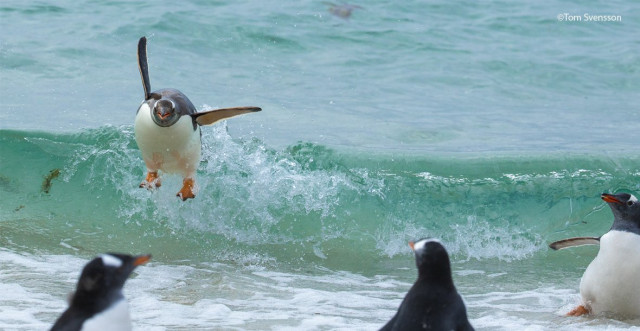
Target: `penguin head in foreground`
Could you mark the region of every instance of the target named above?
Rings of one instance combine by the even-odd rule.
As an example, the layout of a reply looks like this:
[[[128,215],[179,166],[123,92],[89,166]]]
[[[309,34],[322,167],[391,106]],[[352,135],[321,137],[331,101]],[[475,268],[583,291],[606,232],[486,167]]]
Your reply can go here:
[[[416,260],[416,265],[418,269],[419,278],[425,278],[444,281],[448,283],[452,283],[450,262],[448,254],[445,248],[439,240],[432,238],[426,238],[413,242],[409,242],[409,245],[414,252]]]
[[[624,220],[633,221],[640,224],[640,203],[636,197],[628,193],[611,194],[603,193],[601,196],[602,200],[608,203],[616,219],[617,218],[624,219]]]
[[[95,258],[85,266],[78,282],[76,291],[72,300],[76,301],[76,298],[85,296],[98,297],[109,296],[110,293],[119,294],[123,287],[125,282],[135,268],[140,265],[145,263],[151,259],[151,255],[145,255],[135,256],[113,253],[107,253]]]
[[[124,299],[122,291],[125,282],[136,267],[150,260],[151,255],[132,256],[123,254],[108,253],[99,256],[87,263],[83,269],[75,291],[70,298],[69,307],[56,321],[50,331],[77,330],[87,329],[96,330],[130,330],[129,311],[115,310],[115,314],[108,317],[103,316],[103,312],[110,311],[110,308],[119,305]],[[108,318],[106,322],[110,328],[106,328],[104,318]],[[87,322],[91,326],[85,325]]]

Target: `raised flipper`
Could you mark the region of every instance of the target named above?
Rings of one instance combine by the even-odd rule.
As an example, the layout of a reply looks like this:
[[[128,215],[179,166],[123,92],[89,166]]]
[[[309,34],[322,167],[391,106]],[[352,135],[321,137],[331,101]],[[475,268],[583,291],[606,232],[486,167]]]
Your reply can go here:
[[[246,113],[262,111],[260,107],[235,107],[233,108],[228,108],[212,110],[196,113],[191,115],[199,125],[209,125],[221,120]]]
[[[555,250],[558,250],[570,247],[586,245],[600,245],[600,237],[575,237],[571,238],[565,239],[551,243],[549,247]]]
[[[147,41],[145,36],[140,38],[138,45],[138,60],[139,68],[142,80],[145,97],[145,101],[151,98],[150,91],[150,86],[148,70],[147,55],[147,49],[146,51]]]

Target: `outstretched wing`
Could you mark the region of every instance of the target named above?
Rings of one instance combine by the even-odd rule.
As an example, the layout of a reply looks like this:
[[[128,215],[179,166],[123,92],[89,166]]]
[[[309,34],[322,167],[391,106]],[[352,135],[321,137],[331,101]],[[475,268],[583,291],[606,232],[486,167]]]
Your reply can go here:
[[[199,125],[209,125],[221,120],[235,116],[248,113],[261,111],[261,108],[257,107],[236,107],[232,108],[226,108],[206,111],[204,112],[199,112],[191,115]]]
[[[586,245],[600,245],[600,237],[575,237],[571,238],[565,239],[551,243],[549,247],[555,250],[558,250],[570,247]]]
[[[147,52],[146,48],[147,42],[146,37],[142,36],[140,39],[138,45],[138,60],[139,68],[142,80],[145,97],[145,100],[148,100],[150,97],[150,86],[148,70],[147,56]]]

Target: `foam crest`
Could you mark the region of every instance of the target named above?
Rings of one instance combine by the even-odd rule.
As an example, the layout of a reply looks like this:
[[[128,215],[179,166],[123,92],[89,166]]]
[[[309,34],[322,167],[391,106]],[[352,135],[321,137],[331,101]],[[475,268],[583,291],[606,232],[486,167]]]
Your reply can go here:
[[[567,237],[600,230],[601,219],[608,219],[609,211],[597,197],[603,191],[614,192],[628,182],[639,182],[638,173],[626,172],[627,160],[616,160],[615,167],[601,167],[599,160],[563,159],[558,166],[555,159],[534,158],[531,164],[507,159],[470,160],[451,158],[434,160],[388,159],[381,155],[356,155],[309,143],[299,143],[280,150],[270,148],[258,139],[233,137],[227,131],[226,121],[203,129],[203,157],[197,173],[197,199],[182,202],[174,196],[182,185],[180,176],[163,175],[163,187],[154,191],[139,189],[138,184],[144,176],[144,164],[136,147],[131,126],[114,127],[110,126],[68,135],[4,132],[9,159],[25,158],[30,170],[16,163],[2,169],[0,176],[0,197],[10,207],[0,211],[1,220],[35,219],[34,227],[54,226],[53,231],[69,249],[89,247],[106,235],[118,247],[141,238],[151,246],[156,238],[172,241],[184,257],[191,247],[206,246],[210,255],[247,264],[269,261],[321,261],[324,266],[346,257],[351,258],[350,265],[365,258],[379,259],[409,253],[407,242],[423,237],[441,237],[454,259],[498,259],[506,261],[521,260],[538,253],[551,236]],[[53,167],[60,168],[60,177],[55,179],[50,193],[41,192],[43,178]],[[26,231],[11,229],[12,233],[27,236]],[[70,238],[68,226],[77,234]],[[123,225],[129,230],[125,233],[119,231]],[[576,233],[561,233],[566,229]]]
[[[334,217],[341,195],[346,191],[356,192],[360,190],[344,172],[320,169],[309,169],[286,153],[268,149],[259,141],[237,141],[231,138],[224,123],[203,130],[203,158],[197,174],[197,199],[183,203],[174,197],[181,179],[176,176],[163,176],[163,187],[155,192],[131,192],[132,203],[128,203],[120,210],[129,217],[146,219],[151,208],[155,218],[163,218],[177,231],[199,230],[221,235],[229,239],[240,240],[249,244],[289,242],[299,240],[298,235],[306,233],[314,237],[310,230],[318,228],[320,219]]]
[[[511,226],[508,222],[495,226],[474,216],[468,216],[466,224],[449,224],[449,228],[440,229],[418,225],[413,222],[400,220],[392,220],[388,225],[377,232],[376,237],[376,248],[389,257],[411,253],[406,242],[419,238],[428,237],[440,238],[443,244],[453,259],[475,260],[496,259],[507,261],[521,260],[531,256],[546,247],[540,235],[523,230],[515,226]]]
[[[521,229],[506,222],[497,226],[494,226],[485,221],[480,221],[474,216],[469,216],[467,224],[462,225],[458,224],[451,225],[452,233],[447,239],[452,242],[447,246],[452,254],[460,254],[467,257],[465,259],[479,259],[496,258],[503,261],[521,260],[531,256],[536,252],[546,247],[546,246],[540,235]]]

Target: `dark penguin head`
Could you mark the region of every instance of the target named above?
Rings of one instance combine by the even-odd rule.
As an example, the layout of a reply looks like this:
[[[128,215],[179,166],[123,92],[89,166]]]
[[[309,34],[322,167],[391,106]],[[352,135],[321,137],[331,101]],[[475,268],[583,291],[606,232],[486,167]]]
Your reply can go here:
[[[447,330],[470,331],[474,330],[467,318],[465,306],[453,283],[449,257],[445,247],[436,239],[428,238],[409,243],[415,254],[416,263],[418,270],[418,278],[403,300],[396,314],[380,331],[411,330]]]
[[[195,114],[196,112],[196,108],[184,94],[178,90],[174,89],[161,89],[151,93],[148,99],[144,101],[138,109],[138,112],[145,108],[145,111],[150,111],[154,123],[162,127],[168,127],[174,124],[179,120],[181,116]],[[195,129],[195,120],[194,122],[194,131]]]
[[[151,257],[150,255],[135,256],[113,253],[107,253],[95,258],[85,266],[79,279],[74,299],[79,295],[98,295],[120,292],[123,287],[125,282],[132,272],[136,267],[149,261]]]
[[[73,329],[72,326],[81,326],[84,321],[101,312],[107,309],[113,304],[123,299],[122,290],[125,282],[135,268],[140,265],[145,263],[150,260],[151,255],[132,256],[123,254],[108,253],[97,257],[85,265],[77,284],[76,290],[71,299],[69,308],[63,313],[54,325],[51,330],[62,330]]]
[[[152,111],[152,117],[155,123],[161,126],[165,127],[173,125],[179,119],[179,115],[176,111],[175,104],[170,100],[165,99],[162,99],[155,101]]]
[[[614,222],[611,230],[629,231],[640,234],[640,203],[636,197],[628,193],[611,194],[603,193],[601,196],[602,200],[608,203],[614,215]]]
[[[419,279],[423,279],[437,282],[442,285],[453,286],[449,256],[446,250],[439,240],[431,238],[426,238],[414,242],[410,242],[409,244],[415,254],[416,264],[418,271]]]

